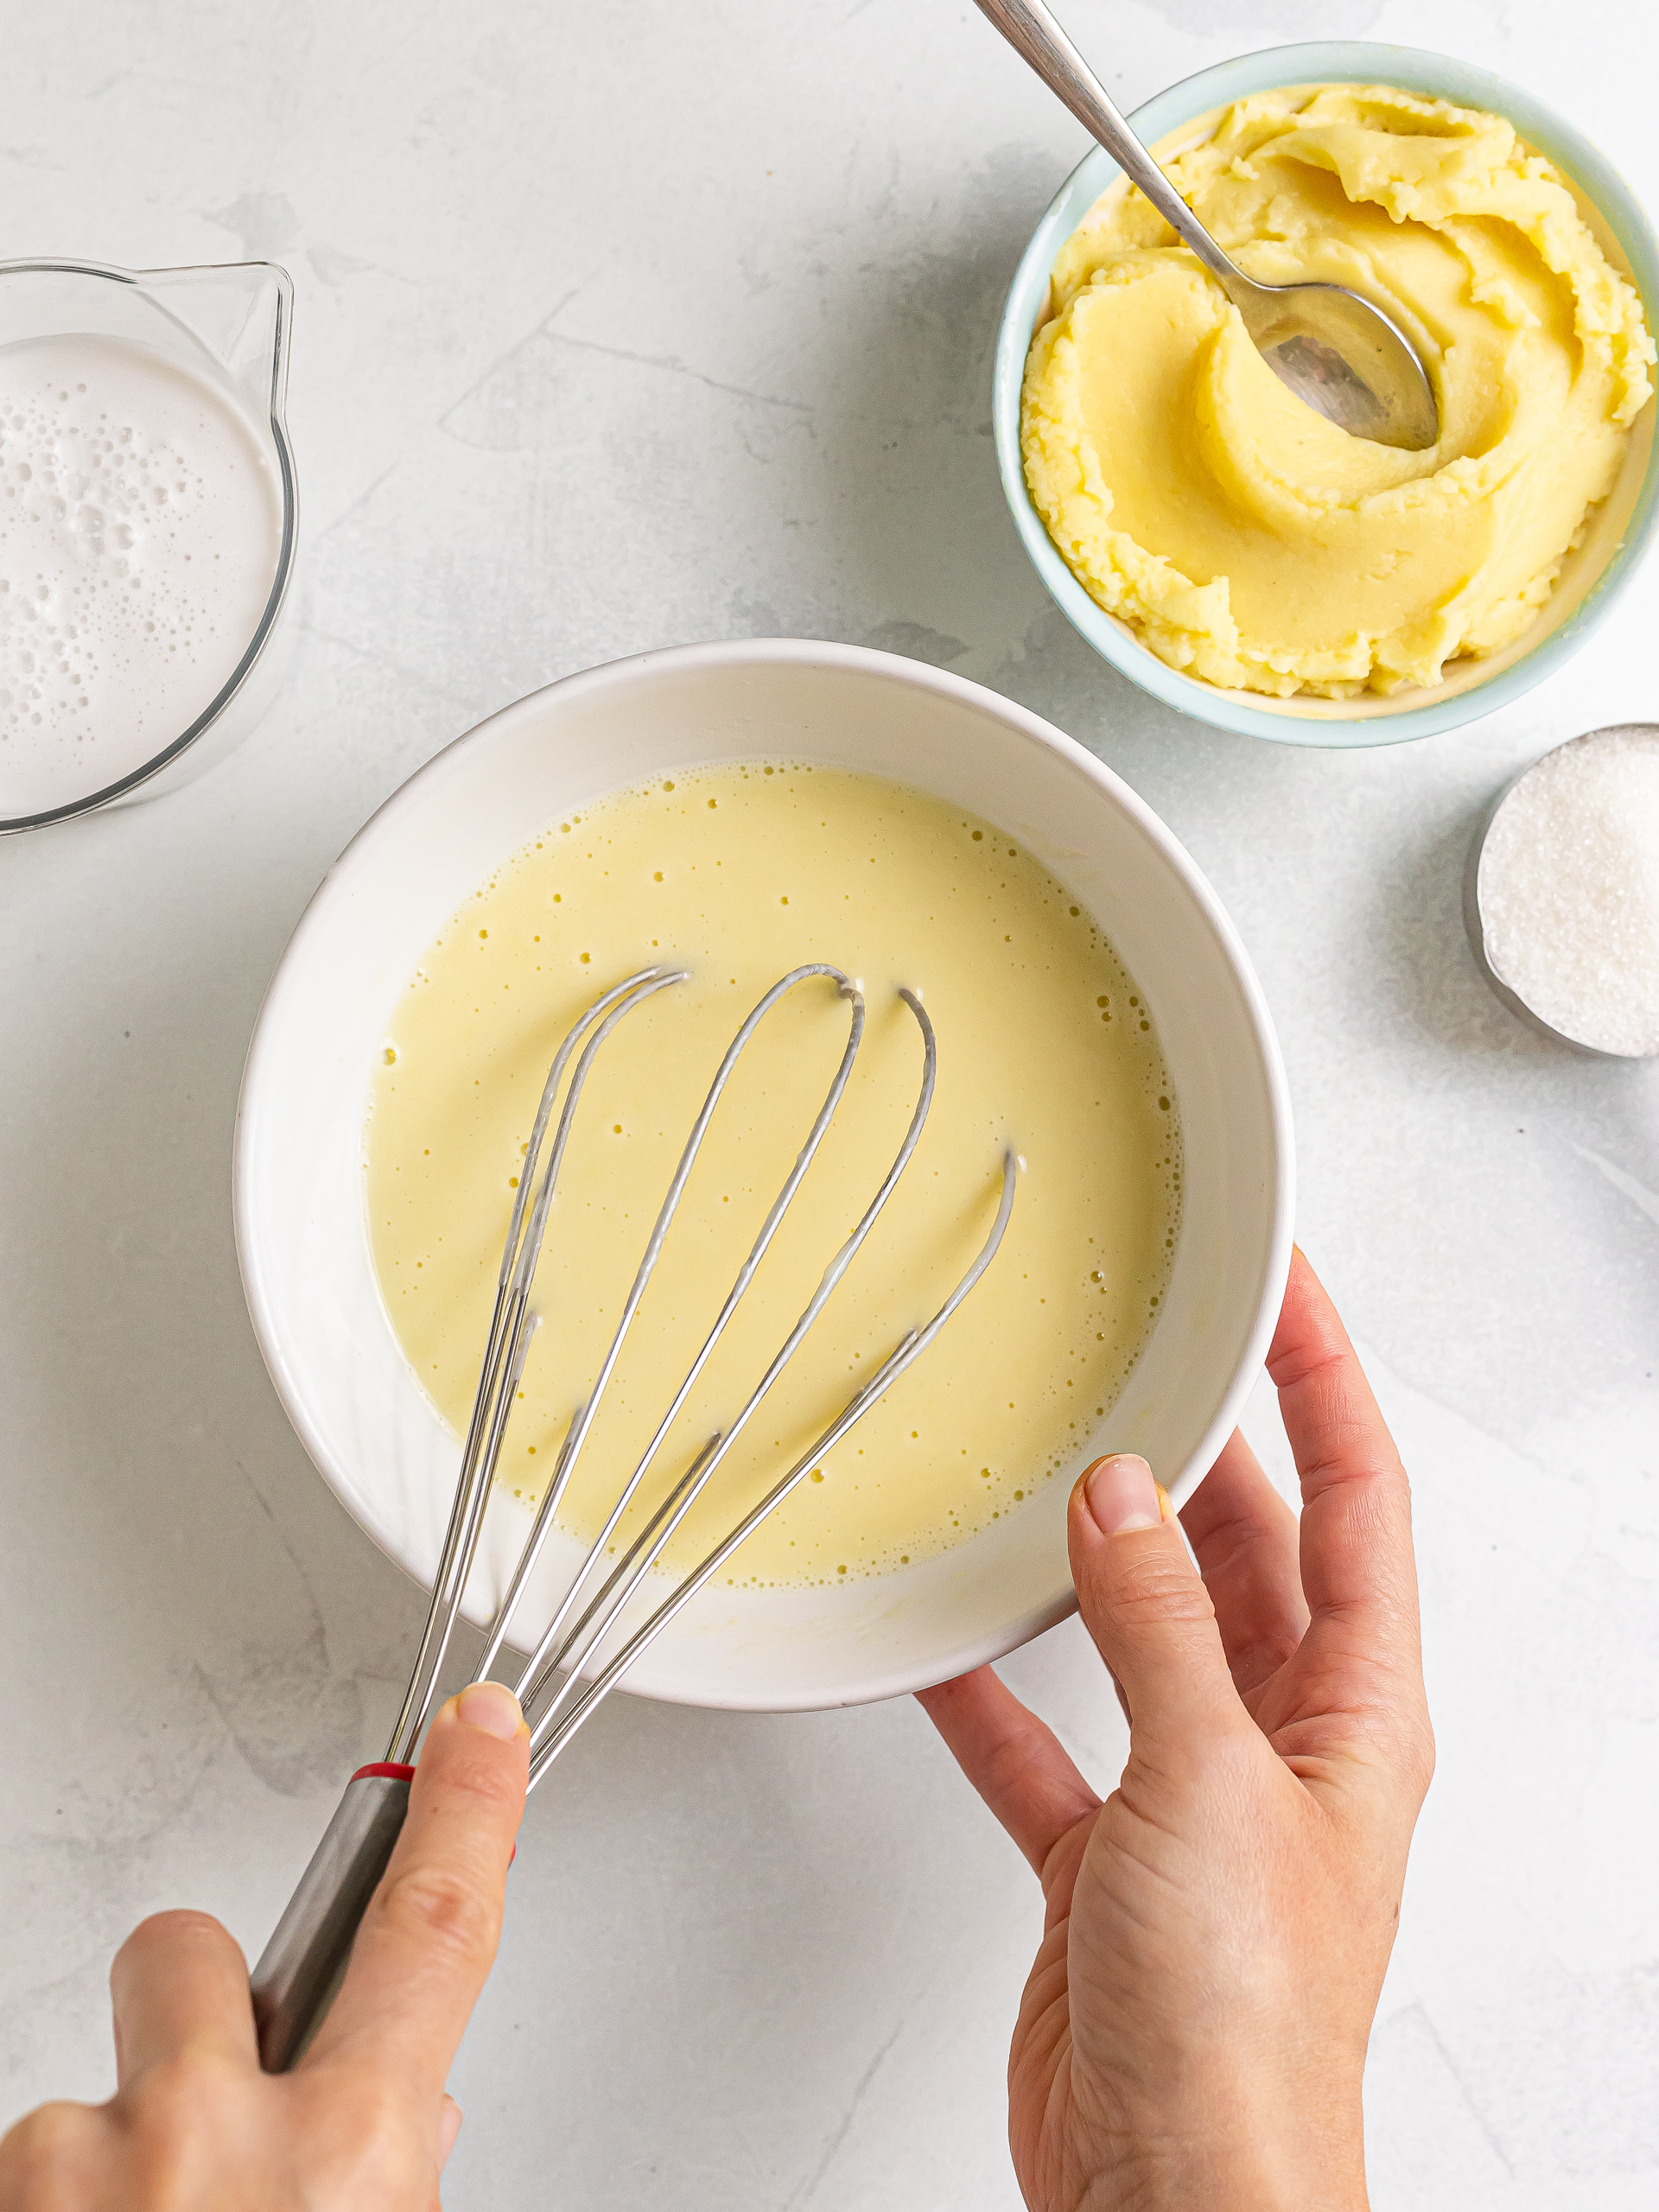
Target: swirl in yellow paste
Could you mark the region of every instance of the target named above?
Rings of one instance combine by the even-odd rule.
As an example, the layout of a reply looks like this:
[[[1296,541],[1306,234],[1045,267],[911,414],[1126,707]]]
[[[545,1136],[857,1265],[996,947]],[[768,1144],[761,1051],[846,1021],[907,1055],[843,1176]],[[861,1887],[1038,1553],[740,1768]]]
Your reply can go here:
[[[1022,432],[1027,483],[1058,548],[1091,595],[1170,665],[1222,687],[1340,697],[1437,683],[1448,660],[1501,652],[1533,621],[1620,469],[1630,427],[1649,399],[1655,350],[1635,289],[1611,267],[1564,180],[1499,118],[1380,86],[1281,89],[1225,109],[1205,142],[1165,164],[1184,196],[1245,271],[1267,283],[1323,279],[1350,286],[1391,311],[1422,350],[1438,386],[1443,435],[1429,452],[1405,453],[1346,435],[1296,400],[1267,367],[1224,293],[1139,194],[1116,187],[1066,244],[1053,269],[1052,315],[1033,341],[1025,384]]]

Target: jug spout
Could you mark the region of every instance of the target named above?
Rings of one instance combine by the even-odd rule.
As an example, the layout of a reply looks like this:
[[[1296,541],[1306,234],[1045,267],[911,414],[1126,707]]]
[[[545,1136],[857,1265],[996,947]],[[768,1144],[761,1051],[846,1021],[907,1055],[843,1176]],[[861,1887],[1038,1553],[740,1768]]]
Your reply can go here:
[[[274,423],[281,423],[284,415],[294,286],[287,271],[274,263],[261,261],[135,271],[134,282],[160,307],[186,327]]]

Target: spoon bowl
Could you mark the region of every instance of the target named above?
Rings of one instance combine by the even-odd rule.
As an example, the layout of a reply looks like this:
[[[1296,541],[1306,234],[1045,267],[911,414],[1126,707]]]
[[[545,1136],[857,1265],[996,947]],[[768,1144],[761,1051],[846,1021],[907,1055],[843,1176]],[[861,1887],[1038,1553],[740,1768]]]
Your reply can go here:
[[[1222,250],[1124,119],[1042,0],[976,0],[982,13],[1089,130],[1217,280],[1239,311],[1249,334],[1275,375],[1304,404],[1350,435],[1402,450],[1427,451],[1440,440],[1440,406],[1427,370],[1409,339],[1382,308],[1350,289],[1322,281],[1268,287],[1249,278]]]
[[[1300,400],[1349,435],[1406,451],[1426,451],[1438,443],[1440,429],[1438,400],[1421,359],[1402,330],[1384,311],[1347,288],[1323,282],[1274,286],[1258,284],[1236,270],[1223,281],[1253,341],[1274,374]]]

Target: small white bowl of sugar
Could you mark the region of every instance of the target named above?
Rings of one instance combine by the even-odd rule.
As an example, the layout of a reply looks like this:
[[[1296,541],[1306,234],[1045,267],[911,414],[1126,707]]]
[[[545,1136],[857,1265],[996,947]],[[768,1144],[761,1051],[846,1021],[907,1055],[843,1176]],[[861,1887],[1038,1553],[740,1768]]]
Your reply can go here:
[[[1499,800],[1476,848],[1465,880],[1465,915],[1476,956],[1500,998],[1524,1020],[1583,1051],[1622,1059],[1659,1056],[1659,724],[1629,724],[1595,730],[1552,750],[1515,781]]]

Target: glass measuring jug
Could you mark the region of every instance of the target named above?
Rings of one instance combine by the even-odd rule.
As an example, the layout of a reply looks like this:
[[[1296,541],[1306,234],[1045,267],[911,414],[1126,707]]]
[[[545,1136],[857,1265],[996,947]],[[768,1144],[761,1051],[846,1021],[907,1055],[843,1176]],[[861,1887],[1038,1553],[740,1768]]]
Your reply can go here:
[[[291,583],[297,537],[296,477],[284,416],[293,292],[287,271],[270,263],[139,270],[44,257],[0,263],[0,834],[34,828],[165,791],[215,763],[246,735],[270,701],[277,674],[273,647]]]

